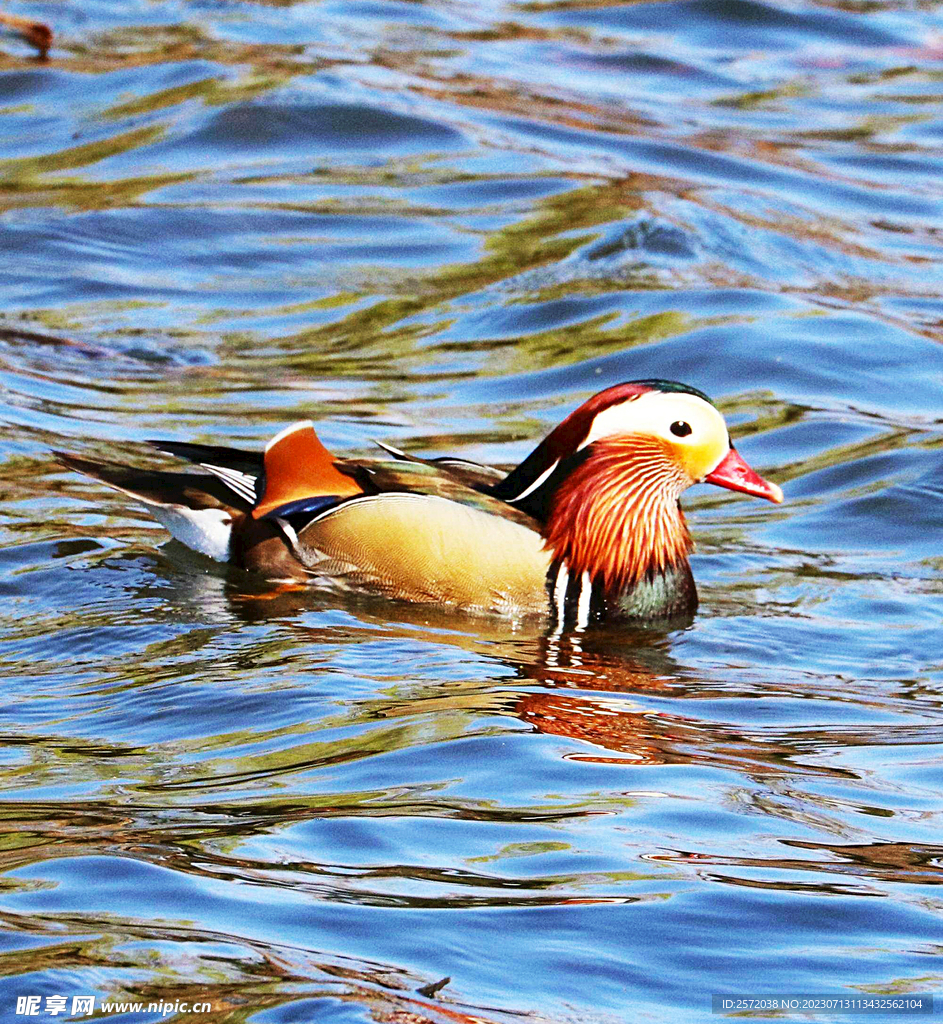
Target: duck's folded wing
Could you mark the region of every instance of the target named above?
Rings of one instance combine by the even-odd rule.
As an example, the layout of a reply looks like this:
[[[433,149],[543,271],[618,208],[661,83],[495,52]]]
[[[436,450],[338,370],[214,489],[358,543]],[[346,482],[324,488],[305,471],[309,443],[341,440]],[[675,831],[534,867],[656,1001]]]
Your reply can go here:
[[[374,442],[391,455],[396,461],[426,465],[435,468],[469,487],[481,490],[488,490],[505,478],[508,471],[452,456],[448,456],[426,459],[404,452],[382,441]]]
[[[67,468],[97,479],[124,493],[144,505],[180,505],[194,510],[217,509],[232,511],[246,511],[251,505],[234,493],[213,474],[192,472],[171,472],[136,468],[99,459],[91,460],[65,452],[56,452],[57,460]]]
[[[539,533],[522,524],[440,496],[401,492],[380,494],[351,499],[306,523],[294,539],[296,554],[312,574],[343,588],[372,591],[388,597],[460,608],[472,612],[520,616],[547,612],[546,576],[551,562]]]
[[[173,441],[149,440],[149,444],[163,452],[197,464],[220,480],[233,492],[251,505],[256,501],[256,481],[263,471],[263,460],[262,453],[224,447]]]
[[[532,529],[538,525],[532,517],[499,499],[472,486],[461,474],[457,475],[449,468],[430,462],[408,461],[354,461],[346,463],[341,459],[338,464],[357,476],[366,491],[390,493],[403,492],[443,498],[519,524]]]
[[[229,447],[175,441],[151,439],[146,442],[158,450],[196,464],[209,463],[219,467],[228,468],[246,474],[256,476],[263,471],[263,453]]]

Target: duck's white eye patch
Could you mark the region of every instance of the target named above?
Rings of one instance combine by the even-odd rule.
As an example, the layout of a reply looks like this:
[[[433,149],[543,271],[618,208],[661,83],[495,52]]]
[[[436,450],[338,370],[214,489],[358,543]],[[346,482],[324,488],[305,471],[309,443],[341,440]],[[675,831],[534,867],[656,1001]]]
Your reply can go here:
[[[698,444],[717,439],[719,443],[726,443],[727,432],[723,418],[715,407],[697,396],[685,393],[656,392],[645,393],[602,410],[595,417],[581,447],[603,437],[619,434],[642,434],[660,437],[669,442],[685,445]]]

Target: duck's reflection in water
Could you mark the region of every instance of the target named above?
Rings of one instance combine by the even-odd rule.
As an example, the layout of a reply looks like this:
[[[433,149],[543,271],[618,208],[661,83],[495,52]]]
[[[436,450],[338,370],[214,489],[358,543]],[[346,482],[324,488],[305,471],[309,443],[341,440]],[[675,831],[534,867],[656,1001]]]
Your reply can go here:
[[[245,576],[214,580],[220,587],[213,600],[225,599],[227,614],[245,622],[276,621],[301,643],[315,646],[374,642],[380,639],[410,640],[464,651],[486,666],[472,678],[401,679],[393,688],[393,696],[359,702],[362,709],[378,720],[454,711],[515,717],[538,733],[577,741],[560,755],[569,760],[625,765],[698,764],[731,769],[753,777],[819,775],[848,778],[849,771],[815,763],[816,737],[797,730],[770,731],[697,714],[698,698],[716,696],[719,682],[674,659],[671,647],[690,620],[650,628],[600,627],[557,634],[539,622],[512,625],[499,620],[467,617],[450,612],[358,599],[341,602],[296,586],[246,586]],[[487,671],[488,662],[501,667],[501,672]],[[314,618],[331,621],[326,625],[310,624]],[[202,587],[212,579],[201,577]]]

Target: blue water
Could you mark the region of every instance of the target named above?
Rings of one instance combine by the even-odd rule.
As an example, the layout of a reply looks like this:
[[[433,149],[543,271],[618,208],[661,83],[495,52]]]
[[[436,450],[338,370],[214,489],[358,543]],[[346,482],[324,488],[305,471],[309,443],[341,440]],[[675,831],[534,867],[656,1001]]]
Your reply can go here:
[[[212,1004],[212,1012],[128,1010],[109,1019],[303,1024],[713,1021],[711,994],[943,994],[943,761],[943,531],[943,14],[935,4],[684,0],[655,3],[561,2],[10,3],[5,11],[50,22],[57,36],[46,63],[11,32],[0,35],[0,494],[0,1021],[64,1018],[16,1015],[16,999],[31,995]],[[187,554],[119,494],[57,467],[52,450],[143,460],[149,436],[258,447],[291,420],[310,417],[333,450],[372,455],[374,438],[417,452],[512,464],[579,402],[606,385],[646,376],[685,380],[718,400],[748,461],[785,488],[782,507],[703,487],[686,496],[702,605],[691,626],[669,632],[606,629],[564,638],[417,609],[281,591]],[[802,1020],[911,1019],[820,1013]]]

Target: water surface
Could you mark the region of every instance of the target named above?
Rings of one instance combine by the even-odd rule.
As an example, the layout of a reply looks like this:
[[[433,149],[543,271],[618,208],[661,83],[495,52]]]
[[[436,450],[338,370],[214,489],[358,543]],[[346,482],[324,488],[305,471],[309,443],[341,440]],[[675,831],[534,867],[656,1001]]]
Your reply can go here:
[[[114,1020],[566,1022],[711,1021],[711,993],[898,993],[943,991],[941,810],[943,433],[939,416],[943,349],[943,16],[934,4],[686,0],[658,2],[130,2],[16,5],[15,13],[50,21],[57,37],[45,64],[12,34],[0,37],[0,489],[0,665],[5,683],[0,703],[0,1018],[13,1020],[16,996],[94,993],[100,999],[212,1001],[212,1014],[123,1013]],[[648,376],[682,379],[717,398],[748,461],[785,487],[783,507],[698,487],[687,496],[702,606],[691,626],[670,631],[601,630],[558,639],[492,622],[269,588],[185,553],[119,495],[58,468],[51,450],[143,459],[148,436],[257,447],[294,418],[313,417],[326,444],[340,452],[373,453],[373,438],[413,451],[513,464],[577,403],[611,383]]]

